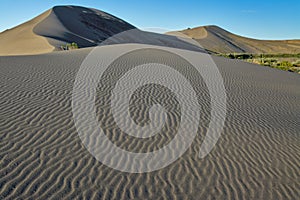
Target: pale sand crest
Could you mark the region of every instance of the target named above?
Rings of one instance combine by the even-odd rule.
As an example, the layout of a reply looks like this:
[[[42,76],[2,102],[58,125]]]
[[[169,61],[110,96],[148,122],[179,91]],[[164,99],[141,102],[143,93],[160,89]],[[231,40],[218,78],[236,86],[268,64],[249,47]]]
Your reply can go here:
[[[46,18],[52,12],[49,10],[35,18],[31,20],[12,29],[4,31],[0,35],[0,55],[15,55],[34,54],[38,54],[50,52],[54,50],[54,47],[49,44],[46,38],[35,34],[33,30],[38,23],[42,20]]]
[[[209,119],[209,95],[204,82],[191,70],[182,69],[200,95],[199,102],[203,108],[197,137],[193,144],[181,158],[169,166],[161,170],[143,174],[133,174],[118,172],[96,161],[84,147],[78,135],[74,124],[71,105],[73,84],[80,65],[90,49],[33,56],[0,57],[0,144],[0,199],[50,199],[82,199],[219,199],[299,199],[300,177],[299,115],[300,111],[300,80],[298,75],[270,68],[217,57],[213,57],[223,77],[228,99],[228,112],[223,134],[212,152],[202,160],[198,158],[199,148],[206,132]],[[107,85],[99,88],[97,101],[99,124],[110,130],[108,136],[116,145],[129,150],[145,152],[159,148],[173,137],[172,129],[167,129],[165,133],[151,140],[134,140],[121,133],[111,119],[109,111],[103,106],[109,98],[105,98],[110,87],[110,80],[125,70],[122,65],[117,63],[101,84]],[[171,113],[170,127],[178,121],[179,110],[171,93],[164,88],[146,88],[147,94],[155,96],[169,108]],[[133,117],[138,120],[145,118],[147,106],[132,107]],[[147,52],[137,57],[141,59],[147,59]],[[167,59],[163,55],[152,55]],[[111,51],[119,46],[111,46]],[[140,99],[138,93],[134,101]]]

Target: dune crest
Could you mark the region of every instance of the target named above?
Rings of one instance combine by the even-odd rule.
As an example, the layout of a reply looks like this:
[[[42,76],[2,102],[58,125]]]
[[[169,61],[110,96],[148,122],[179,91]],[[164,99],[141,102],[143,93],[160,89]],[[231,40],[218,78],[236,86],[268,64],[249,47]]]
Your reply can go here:
[[[205,27],[196,27],[198,28],[191,29],[189,28],[184,31],[180,31],[180,33],[182,33],[186,35],[191,38],[198,39],[203,39],[207,37],[208,36],[207,29],[206,31]],[[176,31],[172,31],[174,32],[168,32],[167,34],[173,35],[175,34],[176,36]]]
[[[197,42],[207,51],[213,53],[252,53],[256,54],[265,53],[300,53],[300,40],[259,40],[240,36],[229,32],[217,26],[205,26],[193,28],[189,28],[185,30],[169,32],[166,34],[160,34],[141,31],[132,25],[112,15],[96,9],[77,6],[55,6],[35,18],[16,27],[0,33],[0,56],[11,55],[24,55],[41,54],[61,50],[61,46],[66,44],[75,42],[81,48],[97,46],[107,39],[120,33],[135,29],[134,35],[129,35],[120,43],[142,43],[186,49],[191,50],[199,50],[199,44],[196,45],[185,39],[182,42],[182,38],[191,38]]]
[[[135,28],[134,26],[116,17],[104,12],[94,9],[77,6],[56,6],[46,11],[37,17],[16,27],[0,33],[0,55],[26,55],[39,54],[51,52],[56,50],[60,50],[61,45],[74,42],[78,44],[79,47],[90,47],[95,46],[107,38],[118,33]]]
[[[50,45],[47,39],[34,33],[33,28],[34,30],[35,26],[46,18],[51,14],[51,10],[48,10],[35,18],[16,27],[5,31],[0,34],[0,55],[15,55],[34,54],[38,54],[50,52],[54,50],[54,46]]]
[[[155,33],[142,31],[121,19],[99,10],[77,6],[56,6],[46,12],[26,23],[24,23],[15,28],[6,31],[0,34],[0,56],[13,55],[28,55],[48,53],[53,51],[57,51],[61,50],[61,46],[66,44],[75,42],[80,48],[92,47],[100,45],[118,44],[125,43],[140,43],[184,49],[204,52],[197,43],[193,44],[183,40],[176,36]],[[21,31],[22,36],[19,35]]]
[[[218,53],[257,53],[255,54],[264,53],[300,53],[300,40],[259,40],[245,37],[234,34],[223,29],[217,26],[212,25],[210,26],[203,26],[190,29],[190,28],[180,31],[178,31],[194,39],[203,47],[207,50]]]

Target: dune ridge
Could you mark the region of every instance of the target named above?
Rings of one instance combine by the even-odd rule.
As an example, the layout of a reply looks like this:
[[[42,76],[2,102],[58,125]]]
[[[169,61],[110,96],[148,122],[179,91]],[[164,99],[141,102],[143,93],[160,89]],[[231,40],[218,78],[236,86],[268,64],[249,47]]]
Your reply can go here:
[[[274,53],[272,54],[281,53],[300,53],[300,40],[259,40],[245,37],[234,34],[219,27],[212,25],[207,26],[203,26],[192,28],[187,29],[178,31],[194,39],[203,47],[207,50],[217,53],[253,53],[257,54],[262,53]],[[176,32],[169,32],[170,35],[176,34]]]
[[[50,45],[47,39],[41,36],[37,35],[34,31],[35,26],[51,14],[51,10],[48,10],[35,18],[23,24],[11,29],[5,31],[0,34],[0,55],[15,55],[34,54],[45,53],[53,51],[54,47]]]
[[[116,17],[102,11],[94,9],[77,6],[55,6],[29,21],[18,26],[0,33],[0,55],[29,55],[46,53],[57,50],[61,50],[60,47],[65,44],[75,42],[81,47],[90,47],[95,46],[105,39],[120,32],[135,28],[134,26]]]
[[[119,43],[141,43],[202,51],[203,47],[207,52],[214,53],[252,53],[256,54],[265,53],[300,53],[300,40],[259,40],[240,36],[229,32],[217,26],[205,26],[162,34],[141,31],[134,26],[117,17],[96,9],[77,6],[55,6],[35,18],[16,27],[0,33],[0,55],[4,56],[9,55],[28,55],[41,54],[61,50],[61,46],[66,44],[76,42],[80,48],[97,46],[110,37],[126,31],[132,31],[125,36]],[[186,38],[193,38],[198,44],[188,42]],[[200,43],[202,48],[198,48]],[[186,40],[183,43],[182,39]]]

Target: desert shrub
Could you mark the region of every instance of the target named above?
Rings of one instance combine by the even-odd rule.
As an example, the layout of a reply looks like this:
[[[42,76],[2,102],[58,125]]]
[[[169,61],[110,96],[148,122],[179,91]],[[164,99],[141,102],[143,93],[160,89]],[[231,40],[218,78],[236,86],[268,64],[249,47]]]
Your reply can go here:
[[[73,42],[72,41],[71,46],[73,49],[78,49],[78,47],[77,43]]]
[[[286,71],[294,71],[290,69],[292,68],[285,66],[275,66],[274,68],[280,69]]]
[[[280,66],[285,67],[292,67],[293,65],[293,64],[287,61],[282,61],[280,64]]]
[[[252,54],[238,54],[240,55],[236,55],[237,59],[251,59],[253,57]]]
[[[235,55],[231,54],[230,55],[229,53],[228,58],[233,59],[235,59]]]
[[[235,53],[231,54],[232,53],[228,54],[219,54],[222,56],[232,59],[243,59],[241,60],[252,59],[253,57],[253,55],[251,54],[247,54],[243,53],[239,54],[240,53]]]
[[[66,43],[66,44],[61,46],[62,51],[63,50],[67,50],[78,49],[79,48],[77,44],[78,43],[73,42],[71,43]]]

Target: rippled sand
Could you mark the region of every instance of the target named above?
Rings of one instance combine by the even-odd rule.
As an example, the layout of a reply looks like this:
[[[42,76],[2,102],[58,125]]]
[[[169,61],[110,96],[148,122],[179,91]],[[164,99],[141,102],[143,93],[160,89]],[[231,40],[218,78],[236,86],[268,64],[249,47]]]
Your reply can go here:
[[[300,80],[299,75],[234,60],[213,57],[223,77],[227,95],[227,115],[223,133],[217,144],[208,156],[202,159],[198,158],[199,148],[207,130],[209,118],[209,95],[205,84],[201,78],[197,79],[191,71],[185,71],[200,96],[199,102],[203,109],[198,134],[191,146],[182,157],[167,167],[157,171],[147,173],[133,174],[116,171],[100,163],[86,150],[79,137],[75,127],[72,111],[72,94],[73,84],[81,63],[90,50],[80,50],[76,51],[32,56],[0,57],[0,159],[0,199],[46,199],[50,198],[79,199],[244,199],[299,199],[300,177],[300,147],[299,143],[300,117]],[[175,129],[170,128],[158,135],[152,140],[134,140],[118,130],[105,106],[108,100],[106,82],[102,81],[98,87],[96,103],[99,125],[109,128],[107,135],[116,145],[128,150],[145,152],[157,149],[172,139]],[[171,111],[169,126],[176,125],[180,112],[175,98],[166,88],[144,87],[147,94],[157,98]],[[137,106],[130,108],[134,119],[142,123],[147,114],[147,106]],[[114,70],[106,74],[106,80],[110,80],[123,70],[121,65],[116,65]],[[138,97],[143,91],[138,91],[131,101],[146,103]],[[150,55],[139,56],[139,59],[145,59]]]

